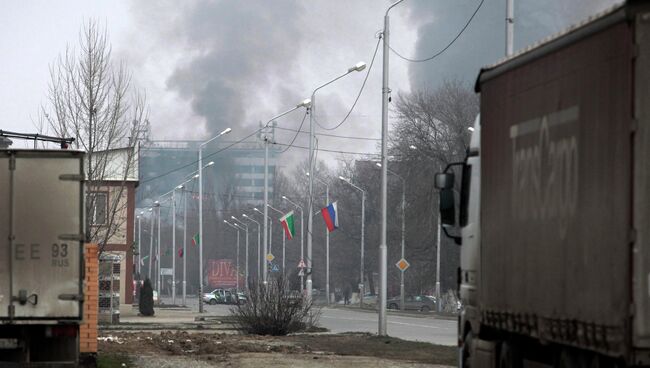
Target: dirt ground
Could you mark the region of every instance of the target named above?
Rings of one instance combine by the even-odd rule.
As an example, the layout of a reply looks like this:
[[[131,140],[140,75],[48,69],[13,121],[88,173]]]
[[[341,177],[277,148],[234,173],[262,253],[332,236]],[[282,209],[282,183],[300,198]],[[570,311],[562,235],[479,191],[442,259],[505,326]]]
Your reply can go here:
[[[181,331],[149,332],[107,332],[99,338],[99,359],[100,367],[152,367],[156,368],[179,367],[287,367],[379,367],[443,367],[456,365],[456,348],[375,336],[368,334],[300,334],[282,337],[240,335]]]

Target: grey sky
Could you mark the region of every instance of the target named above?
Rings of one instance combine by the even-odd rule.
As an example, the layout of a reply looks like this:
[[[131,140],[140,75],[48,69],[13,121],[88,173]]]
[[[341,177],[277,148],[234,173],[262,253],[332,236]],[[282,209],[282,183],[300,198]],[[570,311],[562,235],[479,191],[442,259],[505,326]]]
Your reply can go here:
[[[242,137],[256,128],[257,124],[307,98],[315,86],[339,74],[361,59],[369,64],[377,40],[375,35],[382,27],[384,10],[390,2],[381,0],[326,0],[310,1],[288,0],[206,1],[76,1],[2,2],[0,6],[0,129],[33,132],[31,120],[46,97],[49,65],[68,44],[76,46],[78,30],[85,19],[94,18],[104,22],[110,33],[114,58],[125,60],[132,70],[135,84],[146,90],[151,108],[151,123],[155,139],[202,139],[226,126],[234,127],[232,138]],[[431,62],[416,64],[408,63],[391,54],[391,87],[394,93],[415,88],[433,88],[444,78],[456,77],[472,83],[480,66],[495,61],[503,56],[505,0],[485,0],[483,7],[465,33],[447,52]],[[459,30],[476,7],[480,0],[406,0],[391,12],[392,47],[407,56],[426,57],[441,49]],[[536,1],[516,0],[516,48],[522,47],[612,4],[611,0]],[[379,138],[381,95],[381,48],[363,95],[348,122],[331,134]],[[341,119],[353,101],[363,78],[363,73],[355,73],[319,92],[317,103],[317,116],[322,124],[332,126]],[[359,152],[376,152],[376,142],[320,137],[320,147]],[[296,128],[303,114],[297,113],[279,121],[280,126]],[[289,142],[291,132],[279,132],[278,141]],[[295,143],[306,146],[306,137],[302,134]]]

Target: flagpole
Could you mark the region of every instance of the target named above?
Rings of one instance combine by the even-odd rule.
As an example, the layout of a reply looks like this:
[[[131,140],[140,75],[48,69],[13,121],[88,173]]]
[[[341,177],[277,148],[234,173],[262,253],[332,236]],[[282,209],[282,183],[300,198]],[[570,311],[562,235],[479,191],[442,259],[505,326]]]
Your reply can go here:
[[[182,191],[184,207],[183,232],[183,273],[182,290],[183,294],[182,299],[182,305],[186,307],[186,264],[187,254],[186,250],[187,230],[187,197],[186,192],[183,187]]]
[[[326,234],[326,295],[327,305],[330,306],[330,232],[325,228]],[[325,184],[326,186],[326,205],[329,205],[329,185]]]
[[[175,261],[176,255],[176,203],[175,199],[176,187],[172,192],[172,305],[176,305],[176,286],[175,282],[176,268],[176,259]]]

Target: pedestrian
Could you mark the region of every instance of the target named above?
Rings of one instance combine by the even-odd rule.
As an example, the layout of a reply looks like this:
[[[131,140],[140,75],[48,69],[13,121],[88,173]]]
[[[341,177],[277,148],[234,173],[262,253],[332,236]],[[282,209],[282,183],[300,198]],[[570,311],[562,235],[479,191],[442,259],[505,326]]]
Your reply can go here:
[[[348,305],[350,300],[351,292],[349,285],[346,285],[345,289],[344,290],[344,305]]]

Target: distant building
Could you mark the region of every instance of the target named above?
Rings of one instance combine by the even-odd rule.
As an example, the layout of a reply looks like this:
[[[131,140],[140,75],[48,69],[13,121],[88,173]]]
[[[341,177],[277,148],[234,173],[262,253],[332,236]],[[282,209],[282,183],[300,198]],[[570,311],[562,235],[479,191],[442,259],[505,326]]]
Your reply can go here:
[[[204,197],[213,199],[207,206],[221,208],[225,205],[260,205],[263,200],[264,178],[264,146],[262,142],[241,143],[226,149],[232,142],[223,141],[211,144],[203,149],[203,165],[214,160],[214,165],[203,170]],[[166,193],[179,184],[189,179],[198,168],[198,153],[199,141],[151,141],[142,145],[140,152],[140,186],[136,202],[137,208],[146,208],[162,194]],[[270,145],[269,150],[269,196],[273,192],[273,188],[277,149]],[[190,182],[187,187],[188,191],[198,192],[198,182]]]

